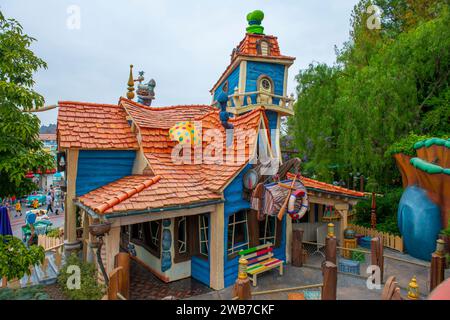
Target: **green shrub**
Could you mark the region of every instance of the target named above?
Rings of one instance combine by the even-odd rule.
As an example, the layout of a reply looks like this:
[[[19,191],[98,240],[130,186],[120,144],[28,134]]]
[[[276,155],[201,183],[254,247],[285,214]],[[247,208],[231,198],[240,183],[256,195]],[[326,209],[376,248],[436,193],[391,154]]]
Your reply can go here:
[[[28,248],[26,246],[22,241],[22,240],[16,237],[8,235],[0,235],[0,275],[1,277],[5,276],[9,281],[15,279],[21,279],[25,274],[29,275],[30,271],[29,268],[34,265],[39,265],[44,261],[45,255],[43,247],[33,245]]]
[[[55,238],[59,238],[61,235],[61,230],[58,228],[49,228],[46,234],[49,237]]]
[[[397,222],[397,216],[398,206],[403,190],[402,188],[395,188],[386,192],[383,197],[376,197],[376,211],[377,225],[376,229],[380,231],[400,235]],[[370,197],[366,200],[361,200],[355,207],[356,215],[355,220],[355,224],[365,227],[371,227],[371,199]]]
[[[448,224],[447,228],[446,228],[442,230],[441,229],[441,234],[445,235],[446,236],[450,236],[450,219],[448,220]]]
[[[48,294],[43,291],[43,287],[39,284],[38,286],[28,287],[27,288],[15,289],[6,288],[0,289],[0,300],[48,300],[49,298]]]
[[[96,268],[94,264],[81,261],[75,253],[72,253],[68,258],[58,277],[58,284],[63,291],[69,299],[76,300],[97,300],[101,299],[104,294],[104,286],[100,285],[97,281],[97,272]],[[67,286],[67,282],[69,278],[72,274],[67,272],[67,268],[72,265],[77,265],[80,269],[81,282],[80,289],[69,289]]]

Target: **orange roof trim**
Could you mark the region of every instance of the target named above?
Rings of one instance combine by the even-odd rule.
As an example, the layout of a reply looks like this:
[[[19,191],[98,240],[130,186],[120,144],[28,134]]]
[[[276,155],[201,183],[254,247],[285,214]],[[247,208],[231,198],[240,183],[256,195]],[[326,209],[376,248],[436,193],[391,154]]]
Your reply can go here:
[[[97,214],[101,214],[118,204],[140,192],[154,184],[155,184],[162,178],[159,176],[155,176],[145,180],[139,183],[134,187],[123,190],[117,195],[99,205],[95,206],[93,209]]]
[[[314,189],[322,191],[326,193],[330,193],[343,195],[347,196],[360,198],[365,197],[365,193],[337,186],[309,178],[302,176],[301,179],[306,188]],[[293,179],[294,175],[288,172],[287,177],[289,179]]]

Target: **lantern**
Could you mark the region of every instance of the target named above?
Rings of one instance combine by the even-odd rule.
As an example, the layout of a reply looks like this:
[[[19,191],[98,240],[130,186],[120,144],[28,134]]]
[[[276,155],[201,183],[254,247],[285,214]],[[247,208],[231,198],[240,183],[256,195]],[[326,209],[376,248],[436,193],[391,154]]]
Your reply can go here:
[[[172,141],[178,141],[179,144],[188,144],[192,145],[201,143],[200,130],[197,129],[193,122],[189,121],[183,121],[177,123],[169,129],[169,136]]]
[[[328,232],[327,236],[330,237],[330,238],[335,236],[334,233],[334,225],[333,223],[329,223],[328,226]]]
[[[418,300],[420,296],[419,293],[419,287],[417,283],[416,277],[414,276],[408,286],[408,298],[411,300]]]
[[[445,244],[444,240],[440,239],[439,240],[438,238],[436,247],[436,251],[435,253],[440,256],[444,256],[445,248]]]
[[[247,271],[246,273],[248,261],[246,259],[242,258],[240,258],[239,261],[239,271],[238,278],[243,280],[246,279],[247,279]]]

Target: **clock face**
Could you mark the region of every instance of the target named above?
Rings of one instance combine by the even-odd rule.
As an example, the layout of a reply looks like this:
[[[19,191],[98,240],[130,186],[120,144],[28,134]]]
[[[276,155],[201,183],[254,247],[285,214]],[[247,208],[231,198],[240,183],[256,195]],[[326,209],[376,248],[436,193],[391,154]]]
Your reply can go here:
[[[261,88],[266,92],[271,92],[271,86],[272,88],[271,82],[267,79],[265,78],[261,80]]]
[[[258,181],[258,173],[253,169],[249,169],[251,170],[247,171],[243,178],[244,187],[249,190],[253,190],[255,188]]]

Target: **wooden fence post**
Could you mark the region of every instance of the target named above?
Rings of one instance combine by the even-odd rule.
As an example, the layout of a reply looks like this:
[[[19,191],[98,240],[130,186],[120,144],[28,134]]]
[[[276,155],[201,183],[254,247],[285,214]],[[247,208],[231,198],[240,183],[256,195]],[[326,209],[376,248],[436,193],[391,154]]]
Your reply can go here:
[[[373,265],[377,265],[380,269],[380,281],[383,282],[384,270],[384,263],[383,248],[383,244],[382,239],[379,238],[381,237],[376,237],[371,239],[371,264]]]
[[[436,250],[432,255],[430,271],[430,292],[434,290],[440,283],[444,281],[445,275],[445,255],[444,257],[445,244],[443,240],[439,239],[437,242],[437,246]]]
[[[249,279],[246,271],[248,262],[246,259],[241,258],[239,261],[239,268],[238,277],[234,286],[233,291],[233,297],[237,297],[239,301],[240,300],[251,300],[252,298],[250,282],[250,279]]]
[[[107,293],[108,295],[108,300],[118,300],[118,298],[117,293],[120,292],[119,283],[120,285],[122,275],[123,275],[122,271],[122,267],[116,267],[109,275],[109,281]]]
[[[329,261],[327,261],[322,265],[323,281],[322,296],[322,300],[336,300],[337,286],[337,265]]]
[[[116,267],[121,267],[122,269],[122,276],[119,283],[119,292],[127,299],[129,299],[130,291],[129,293],[130,285],[130,254],[125,252],[120,252],[115,256]]]
[[[332,263],[336,265],[337,261],[337,256],[336,252],[337,248],[337,240],[334,233],[334,226],[331,222],[328,225],[328,232],[327,236],[325,240],[325,255],[326,261],[332,262]]]
[[[298,229],[293,231],[292,244],[292,265],[298,267],[302,267],[303,265],[303,248],[302,244],[303,230],[298,230]]]

